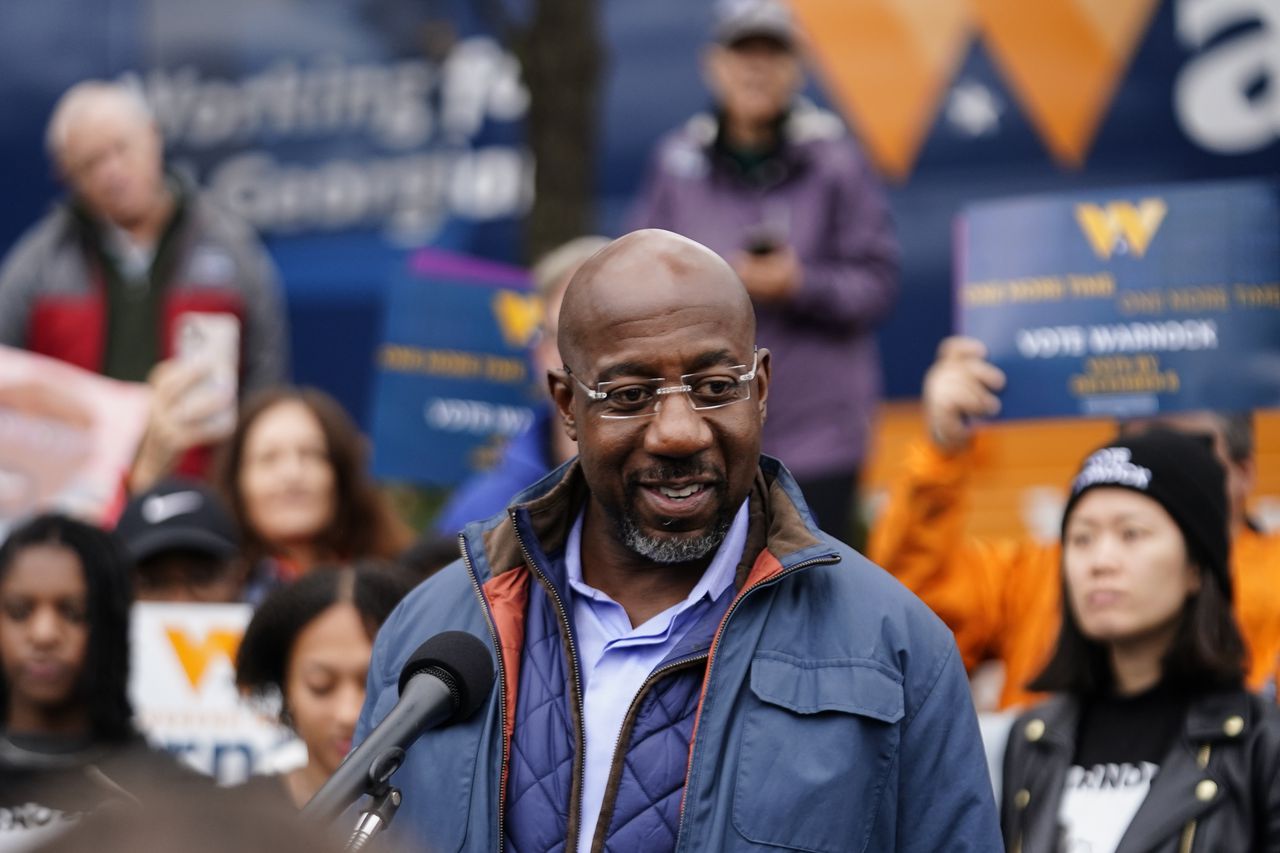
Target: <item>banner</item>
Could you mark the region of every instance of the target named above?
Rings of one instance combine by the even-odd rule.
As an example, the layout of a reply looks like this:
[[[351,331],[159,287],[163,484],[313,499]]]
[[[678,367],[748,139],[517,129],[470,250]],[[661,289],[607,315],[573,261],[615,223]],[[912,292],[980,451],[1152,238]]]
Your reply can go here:
[[[966,208],[958,230],[957,255],[959,328],[986,343],[991,359],[1009,376],[1000,416],[1009,419],[1071,415],[1126,417],[1202,409],[1228,412],[1280,407],[1280,184],[1242,181],[1191,185],[1169,185],[999,201]]]
[[[255,772],[280,772],[306,762],[306,751],[289,730],[277,723],[277,706],[252,707],[240,698],[235,686],[234,658],[253,610],[250,605],[139,603],[132,609],[130,694],[138,724],[150,742],[175,754],[187,764],[227,785],[242,782]]]
[[[378,350],[373,415],[374,474],[382,478],[439,485],[456,484],[491,460],[496,446],[533,425],[535,396],[527,350],[542,317],[539,299],[525,292],[528,277],[520,269],[441,252],[425,251],[413,257],[408,270],[393,281],[388,294],[382,342]]]
[[[144,385],[111,380],[57,360],[0,345],[0,538],[18,520],[40,511],[57,510],[98,523],[112,522],[120,507],[123,477],[130,464],[147,422],[150,390]]]
[[[167,164],[200,184],[213,202],[239,216],[263,237],[279,269],[288,299],[293,381],[329,391],[362,423],[368,414],[373,354],[386,280],[410,250],[429,245],[510,261],[519,255],[521,220],[532,204],[533,164],[523,134],[529,99],[515,54],[504,44],[488,11],[465,1],[363,0],[298,4],[232,0],[212,4],[198,0],[68,0],[25,5],[20,22],[0,29],[0,97],[13,108],[13,119],[0,130],[9,193],[0,215],[0,252],[48,210],[50,200],[62,191],[43,143],[45,125],[60,94],[77,81],[95,77],[134,85],[148,103],[164,138]]]
[[[288,289],[295,381],[325,388],[366,424],[384,284],[409,250],[427,245],[509,263],[521,257],[521,222],[530,207],[534,158],[523,133],[531,102],[513,49],[534,6],[527,3],[399,0],[288,3],[253,0],[63,0],[22,4],[21,24],[0,28],[0,98],[9,108],[0,131],[0,160],[6,164],[6,204],[0,208],[0,248],[8,248],[60,192],[43,146],[44,124],[59,93],[86,76],[137,81],[156,111],[171,159],[264,234]],[[959,0],[788,0],[806,33],[807,96],[839,112],[888,186],[902,249],[901,305],[880,333],[887,394],[915,397],[938,340],[950,332],[951,223],[966,203],[1030,192],[1067,192],[1122,183],[1239,178],[1274,173],[1280,149],[1280,21],[1275,0]],[[699,64],[711,32],[713,2],[603,0],[598,4],[601,50],[608,58],[596,114],[581,123],[598,134],[594,164],[596,231],[619,233],[659,136],[711,105]]]

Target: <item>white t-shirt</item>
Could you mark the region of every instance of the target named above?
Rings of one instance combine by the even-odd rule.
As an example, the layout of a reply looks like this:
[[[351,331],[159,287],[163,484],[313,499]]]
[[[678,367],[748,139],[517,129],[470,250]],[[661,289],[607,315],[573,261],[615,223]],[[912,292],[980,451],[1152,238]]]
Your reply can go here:
[[[1075,765],[1068,771],[1059,812],[1059,821],[1063,829],[1062,853],[1114,853],[1133,818],[1149,792],[1151,783],[1159,769],[1155,763],[1143,761],[1138,763],[1097,764],[1087,768]]]

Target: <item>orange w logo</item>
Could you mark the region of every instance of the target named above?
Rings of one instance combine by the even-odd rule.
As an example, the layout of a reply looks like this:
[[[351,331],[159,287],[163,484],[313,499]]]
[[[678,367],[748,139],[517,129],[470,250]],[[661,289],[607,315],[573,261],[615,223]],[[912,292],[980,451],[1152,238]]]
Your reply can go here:
[[[1084,203],[1076,206],[1076,218],[1095,253],[1104,260],[1108,259],[1114,254],[1132,253],[1135,257],[1142,257],[1155,235],[1167,212],[1167,206],[1163,200],[1155,198],[1143,199],[1137,206],[1127,201],[1115,201],[1102,206]]]
[[[542,304],[539,297],[501,289],[492,299],[491,306],[503,337],[508,346],[515,348],[526,346],[537,331],[542,319]]]
[[[948,87],[974,37],[978,35],[1053,157],[1065,166],[1082,166],[1098,127],[1141,36],[1146,32],[1159,0],[789,0],[805,30],[834,99],[859,132],[872,160],[888,177],[907,179]]]
[[[210,631],[200,640],[192,639],[184,629],[176,627],[165,627],[166,634],[193,689],[198,690],[200,683],[209,664],[218,655],[225,656],[229,661],[234,661],[242,635],[241,630],[215,629]]]

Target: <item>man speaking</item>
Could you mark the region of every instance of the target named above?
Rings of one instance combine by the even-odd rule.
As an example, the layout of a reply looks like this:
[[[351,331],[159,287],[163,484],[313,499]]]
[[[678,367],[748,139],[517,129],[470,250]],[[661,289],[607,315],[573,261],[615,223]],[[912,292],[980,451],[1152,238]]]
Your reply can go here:
[[[711,250],[667,231],[628,234],[592,256],[570,283],[560,315],[560,368],[547,374],[557,418],[580,455],[516,497],[508,512],[464,529],[462,559],[424,583],[393,613],[376,640],[358,741],[395,705],[401,665],[423,639],[443,630],[464,630],[489,641],[498,666],[497,689],[479,714],[418,740],[393,780],[404,796],[393,831],[418,848],[442,851],[728,851],[788,848],[812,851],[988,851],[1001,849],[996,812],[965,675],[950,632],[922,604],[877,567],[815,526],[788,471],[759,451],[772,367],[769,351],[756,347],[751,299],[731,267]]]

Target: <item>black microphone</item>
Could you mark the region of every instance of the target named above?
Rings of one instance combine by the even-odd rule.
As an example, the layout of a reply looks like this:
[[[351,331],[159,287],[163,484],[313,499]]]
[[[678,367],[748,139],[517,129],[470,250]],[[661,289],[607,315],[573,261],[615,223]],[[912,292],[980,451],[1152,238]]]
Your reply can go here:
[[[301,811],[302,816],[329,822],[369,789],[371,769],[378,765],[377,775],[385,779],[398,768],[404,751],[427,729],[460,721],[471,715],[486,703],[494,680],[493,662],[486,644],[471,634],[459,631],[442,632],[425,641],[410,657],[402,670],[399,681],[400,699],[390,712],[348,756]]]

